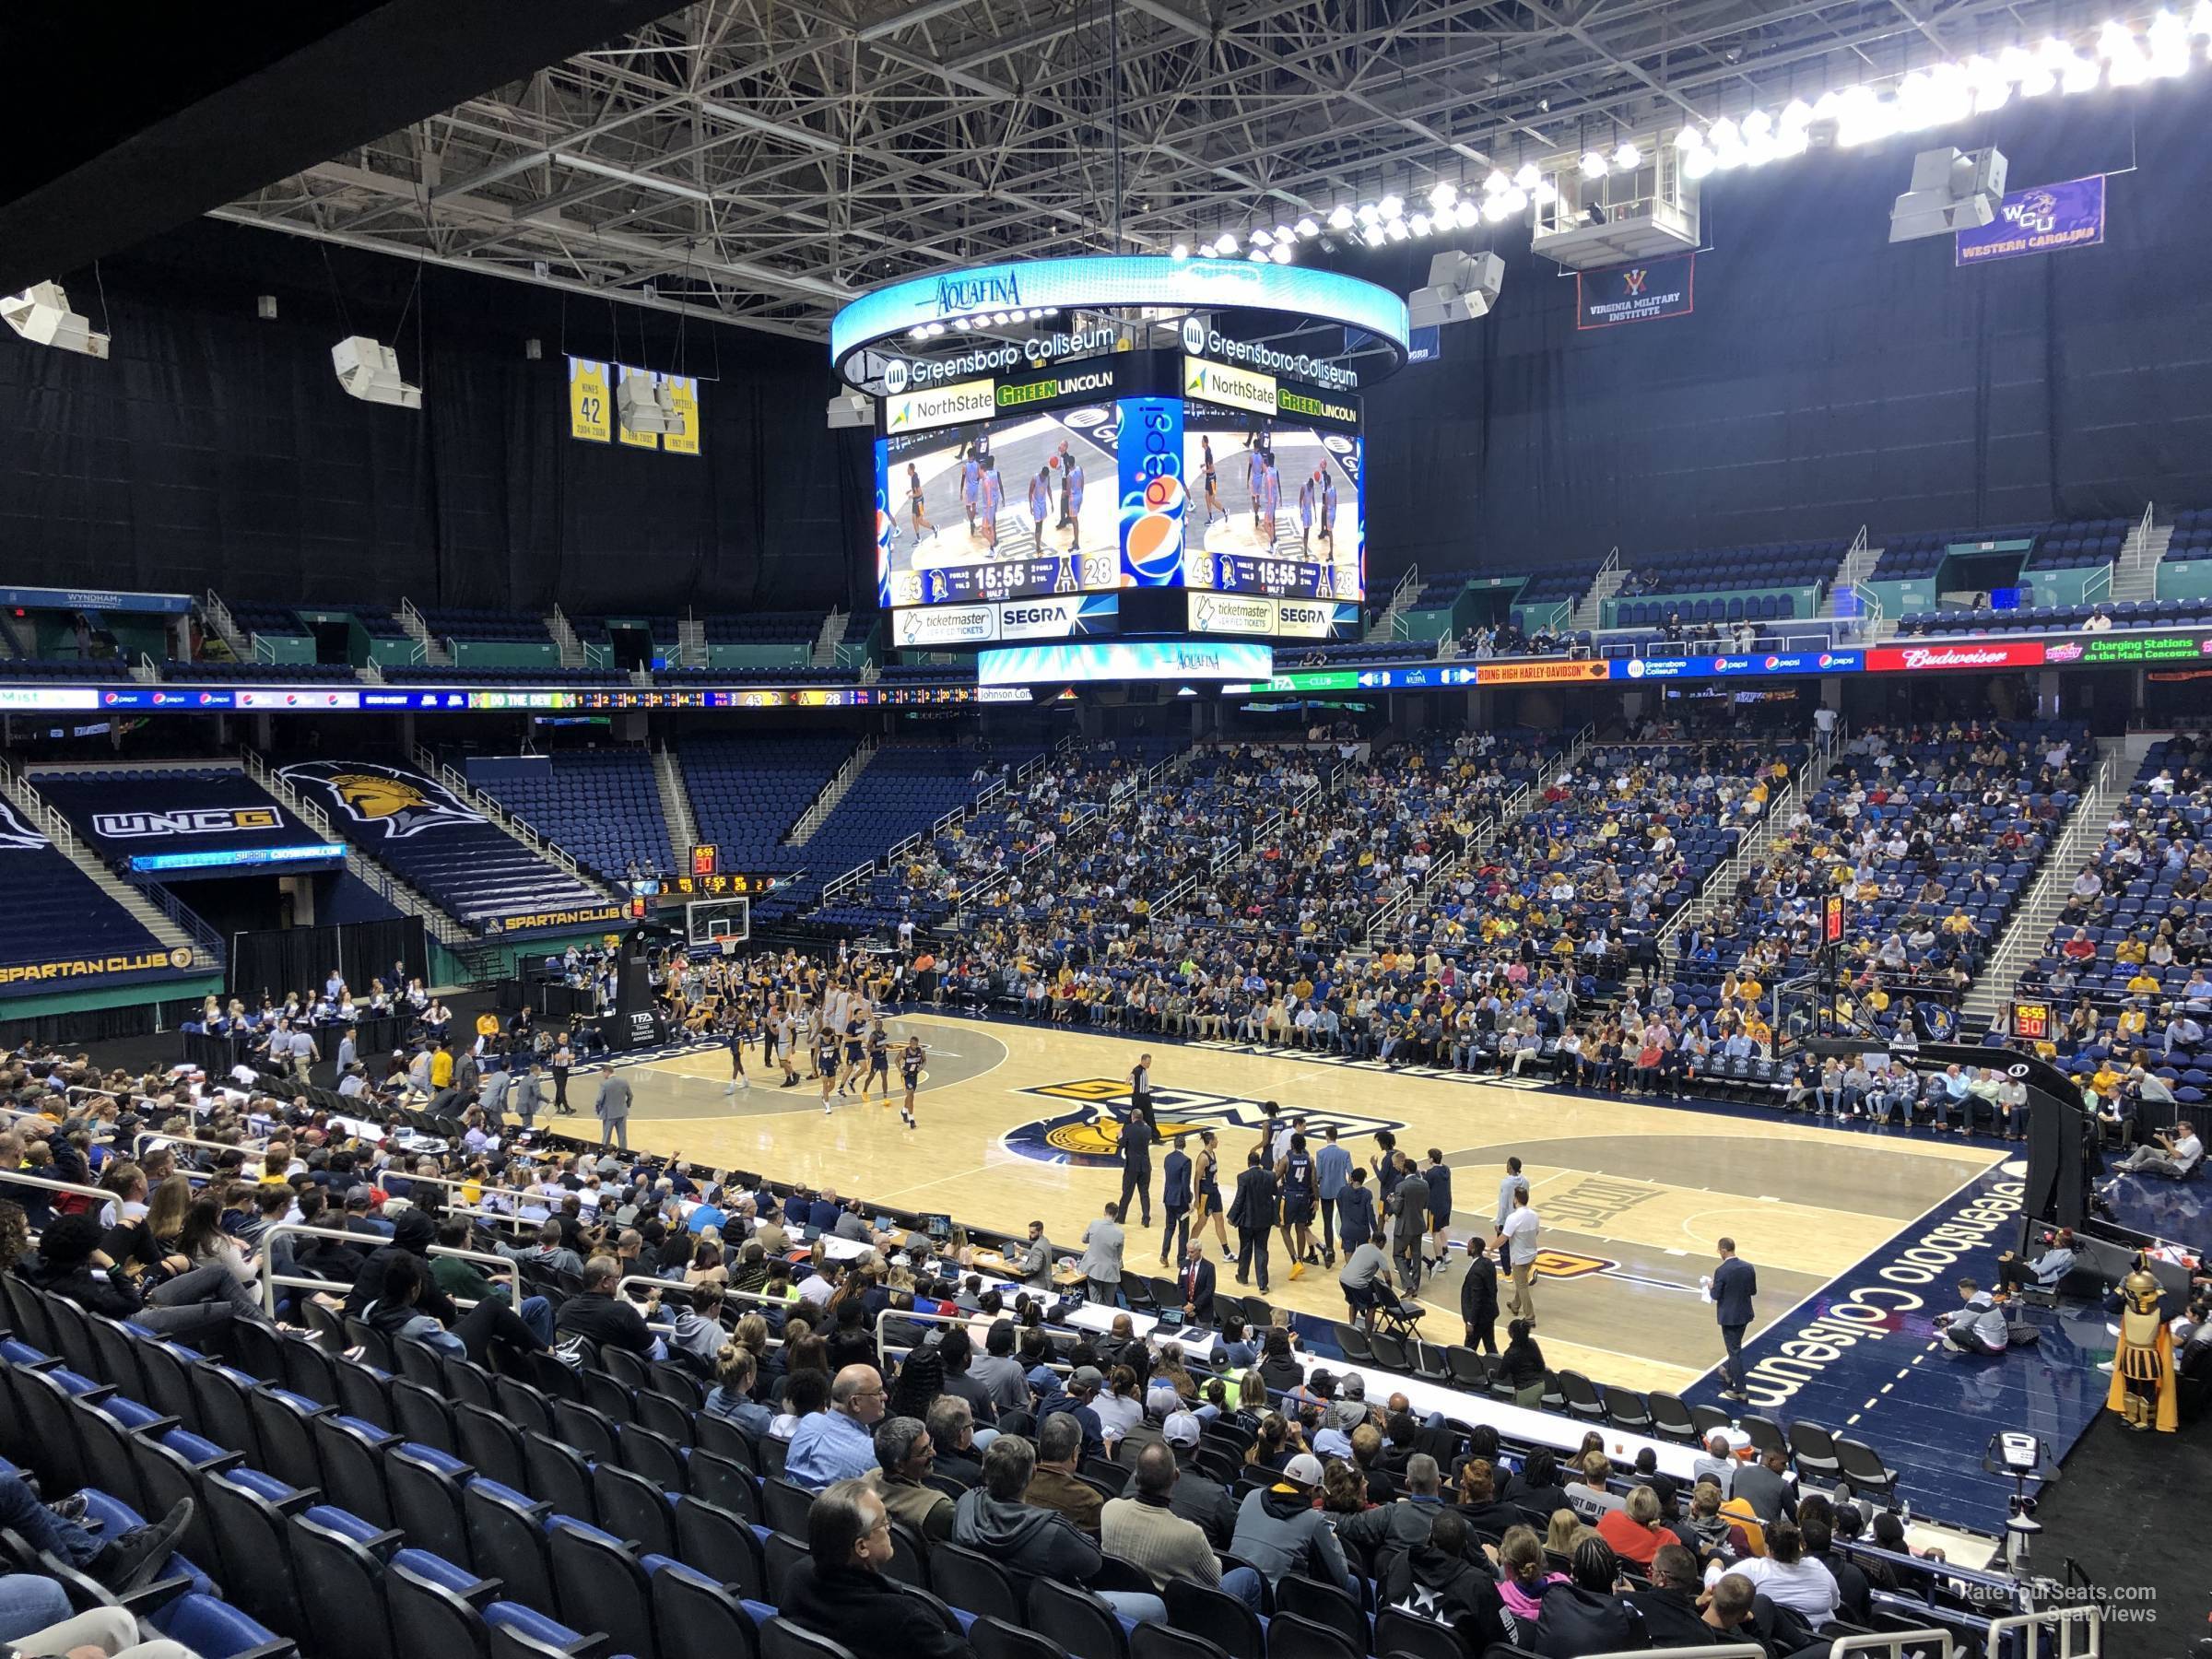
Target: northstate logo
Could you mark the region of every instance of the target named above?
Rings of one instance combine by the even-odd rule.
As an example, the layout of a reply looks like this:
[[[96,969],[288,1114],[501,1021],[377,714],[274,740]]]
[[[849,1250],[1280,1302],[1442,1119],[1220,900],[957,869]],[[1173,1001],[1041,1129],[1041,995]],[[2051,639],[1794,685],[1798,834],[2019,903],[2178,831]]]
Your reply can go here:
[[[1042,1162],[1107,1168],[1119,1162],[1118,1125],[1111,1113],[1130,1100],[1127,1078],[1089,1077],[1023,1089],[1022,1093],[1071,1103],[1067,1111],[1018,1124],[1003,1137],[1006,1148]],[[1197,1134],[1211,1128],[1220,1136],[1218,1179],[1227,1187],[1250,1145],[1231,1143],[1240,1130],[1256,1136],[1269,1122],[1265,1104],[1256,1100],[1195,1091],[1155,1088],[1150,1094],[1163,1143],[1155,1156],[1164,1157],[1167,1144],[1179,1133],[1194,1137],[1185,1150],[1195,1153]],[[1305,1116],[1311,1146],[1318,1147],[1324,1129],[1335,1125],[1341,1142],[1355,1143],[1380,1131],[1405,1128],[1400,1121],[1279,1102],[1277,1121]]]

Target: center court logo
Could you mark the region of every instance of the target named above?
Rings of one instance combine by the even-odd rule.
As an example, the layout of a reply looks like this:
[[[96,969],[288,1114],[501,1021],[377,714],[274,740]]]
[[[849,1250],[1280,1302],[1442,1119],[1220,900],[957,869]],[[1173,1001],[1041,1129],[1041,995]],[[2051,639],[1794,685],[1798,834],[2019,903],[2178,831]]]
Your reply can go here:
[[[1125,1104],[1130,1095],[1126,1078],[1089,1077],[1029,1088],[1019,1092],[1071,1104],[1065,1112],[1019,1124],[1003,1137],[1007,1149],[1039,1161],[1103,1168],[1119,1162],[1115,1123],[1099,1121],[1099,1112]],[[1213,1129],[1221,1136],[1219,1177],[1226,1190],[1249,1147],[1230,1145],[1240,1130],[1256,1136],[1269,1120],[1264,1103],[1250,1099],[1187,1090],[1154,1088],[1152,1098],[1163,1144],[1157,1156],[1165,1157],[1165,1144],[1177,1135]],[[1314,1145],[1325,1127],[1335,1126],[1342,1142],[1356,1142],[1381,1131],[1405,1128],[1401,1121],[1285,1104],[1278,1108],[1283,1116],[1304,1115]]]

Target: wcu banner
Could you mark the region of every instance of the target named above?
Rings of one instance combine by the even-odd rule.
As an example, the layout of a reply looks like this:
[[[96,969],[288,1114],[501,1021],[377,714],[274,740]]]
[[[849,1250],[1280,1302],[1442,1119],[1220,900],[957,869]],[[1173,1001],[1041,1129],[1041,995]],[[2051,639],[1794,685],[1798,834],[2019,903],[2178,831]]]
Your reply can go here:
[[[2003,197],[1996,216],[1989,225],[1955,233],[1955,267],[2006,258],[2102,243],[2105,230],[2106,176],[2099,175],[2009,193]]]

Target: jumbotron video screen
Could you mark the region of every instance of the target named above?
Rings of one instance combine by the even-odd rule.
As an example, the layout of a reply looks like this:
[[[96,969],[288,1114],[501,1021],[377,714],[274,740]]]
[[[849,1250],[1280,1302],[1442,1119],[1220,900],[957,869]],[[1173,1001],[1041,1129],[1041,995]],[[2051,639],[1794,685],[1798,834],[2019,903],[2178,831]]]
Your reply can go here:
[[[1188,588],[1290,598],[1359,600],[1364,598],[1358,437],[1256,416],[1240,416],[1189,403],[1184,413],[1185,544],[1183,583]]]
[[[959,605],[1073,593],[1112,592],[1121,586],[1117,503],[1120,488],[1113,441],[1117,407],[1106,402],[906,435],[893,433],[880,442],[878,559],[890,606]]]

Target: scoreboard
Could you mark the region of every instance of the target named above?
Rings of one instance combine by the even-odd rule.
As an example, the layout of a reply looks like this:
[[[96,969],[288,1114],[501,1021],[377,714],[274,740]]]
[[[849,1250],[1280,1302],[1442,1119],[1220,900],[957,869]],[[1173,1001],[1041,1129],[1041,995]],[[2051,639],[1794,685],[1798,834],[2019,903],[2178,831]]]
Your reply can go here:
[[[1151,611],[1109,602],[1134,590],[1159,589],[1349,606],[1314,625],[1309,613],[1248,630],[1261,610],[1232,612],[1239,630],[1325,639],[1357,627],[1357,606],[1366,596],[1361,412],[1357,397],[1210,360],[1183,349],[1116,352],[1032,372],[924,386],[919,365],[906,370],[879,402],[874,535],[879,605],[890,612],[893,644],[911,649],[972,648],[1022,640],[1135,631]],[[1056,609],[1018,609],[1025,601],[1061,602]]]

